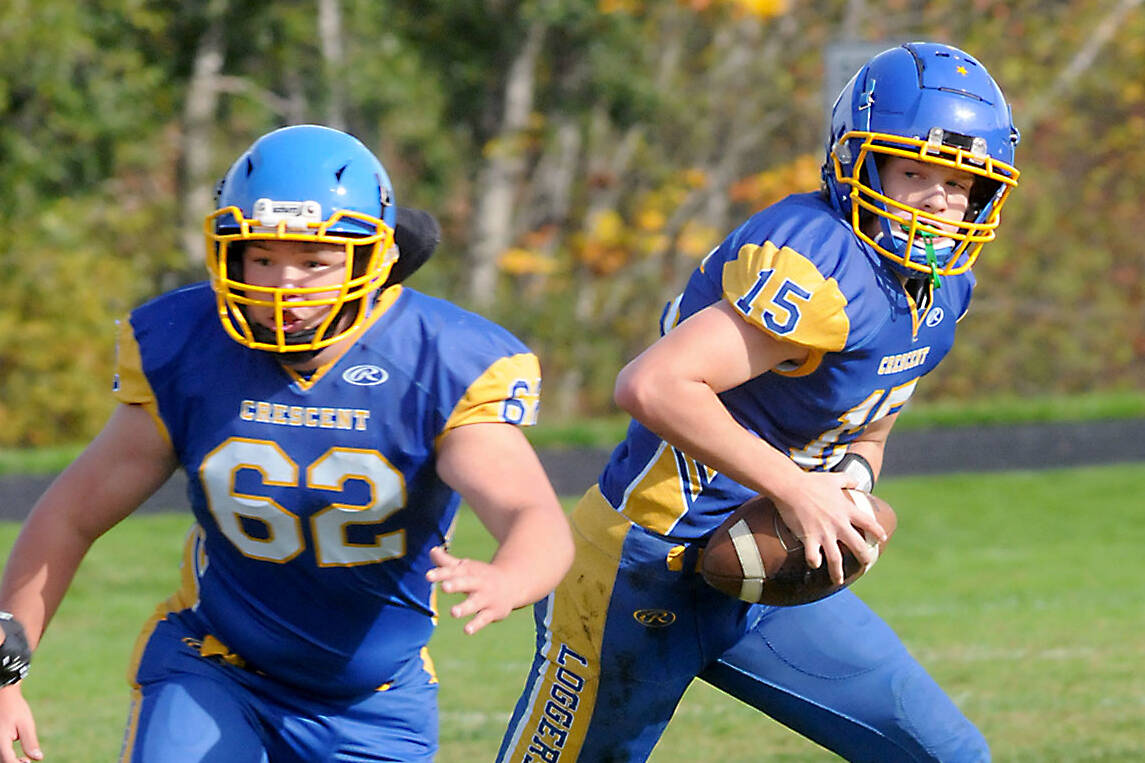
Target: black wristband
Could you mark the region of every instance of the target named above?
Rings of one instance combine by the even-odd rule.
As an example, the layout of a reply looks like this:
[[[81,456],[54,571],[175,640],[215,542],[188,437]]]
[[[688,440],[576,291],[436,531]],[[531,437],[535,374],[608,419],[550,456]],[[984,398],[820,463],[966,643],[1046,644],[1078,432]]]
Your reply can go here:
[[[32,655],[23,626],[10,613],[0,611],[0,629],[4,634],[4,640],[0,647],[0,687],[14,684],[26,677]]]
[[[875,480],[873,469],[868,461],[859,453],[848,452],[843,457],[830,471],[841,472],[855,477],[858,481],[858,490],[869,493],[874,490]]]

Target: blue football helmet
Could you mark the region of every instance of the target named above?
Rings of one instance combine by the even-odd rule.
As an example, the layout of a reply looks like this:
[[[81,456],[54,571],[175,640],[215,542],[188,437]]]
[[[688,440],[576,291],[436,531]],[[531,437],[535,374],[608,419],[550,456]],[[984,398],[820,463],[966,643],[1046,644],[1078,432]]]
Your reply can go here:
[[[994,239],[1002,207],[1019,180],[1013,161],[1019,134],[1012,121],[1011,109],[996,83],[979,61],[957,48],[935,43],[909,43],[880,53],[861,67],[841,92],[834,104],[822,176],[832,205],[849,221],[855,233],[908,278],[961,274],[972,267],[983,245]],[[897,156],[968,172],[976,176],[970,195],[970,206],[963,220],[952,233],[949,221],[885,196],[878,172],[882,159]],[[874,215],[880,231],[871,236],[862,225]]]
[[[396,212],[391,182],[379,159],[357,139],[341,131],[317,125],[300,125],[278,129],[259,138],[230,168],[216,190],[216,209],[206,217],[207,265],[224,329],[234,339],[249,348],[282,353],[312,353],[360,332],[369,314],[369,306],[387,278],[398,253],[393,245]],[[309,287],[275,288],[251,285],[243,280],[242,253],[244,243],[257,240],[314,242],[346,247],[346,274],[340,287]],[[291,307],[320,307],[330,308],[321,324],[306,332],[291,334],[284,330],[284,310]],[[273,329],[249,321],[244,308],[253,305],[272,308],[276,323]]]

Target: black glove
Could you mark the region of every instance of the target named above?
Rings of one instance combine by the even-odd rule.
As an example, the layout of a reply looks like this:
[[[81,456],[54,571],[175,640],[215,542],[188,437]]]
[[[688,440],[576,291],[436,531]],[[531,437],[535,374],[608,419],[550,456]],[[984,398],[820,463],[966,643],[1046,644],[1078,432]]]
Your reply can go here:
[[[858,489],[863,492],[869,493],[873,492],[875,481],[873,470],[868,461],[861,454],[847,452],[840,461],[831,471],[844,473],[855,477],[858,481]]]
[[[26,677],[32,655],[23,626],[10,613],[0,611],[0,628],[3,632],[5,638],[0,646],[0,687],[14,684]]]

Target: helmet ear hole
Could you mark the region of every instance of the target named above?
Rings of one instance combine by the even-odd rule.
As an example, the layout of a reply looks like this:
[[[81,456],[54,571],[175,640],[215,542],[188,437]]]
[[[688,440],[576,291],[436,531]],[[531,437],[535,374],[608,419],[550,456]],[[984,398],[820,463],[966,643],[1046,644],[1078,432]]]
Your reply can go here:
[[[244,281],[244,270],[243,263],[245,251],[247,243],[244,241],[232,241],[227,244],[227,254],[226,258],[227,276],[229,280],[236,281]]]
[[[964,221],[975,221],[992,200],[1001,188],[1001,182],[982,177],[976,177],[970,190],[968,207],[964,217]]]
[[[353,264],[351,273],[351,277],[355,279],[360,278],[366,274],[375,245],[373,244],[365,245],[353,245]]]

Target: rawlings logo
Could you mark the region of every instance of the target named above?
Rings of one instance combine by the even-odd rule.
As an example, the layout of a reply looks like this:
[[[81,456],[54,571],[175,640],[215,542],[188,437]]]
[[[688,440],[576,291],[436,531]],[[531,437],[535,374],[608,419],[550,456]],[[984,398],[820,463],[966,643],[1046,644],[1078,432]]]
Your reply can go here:
[[[345,370],[342,375],[343,380],[351,384],[359,386],[374,386],[379,385],[387,381],[389,377],[388,372],[380,367],[368,364],[354,366]]]
[[[642,625],[649,628],[663,628],[672,625],[676,620],[676,614],[670,611],[659,609],[643,609],[632,612],[634,619]]]

